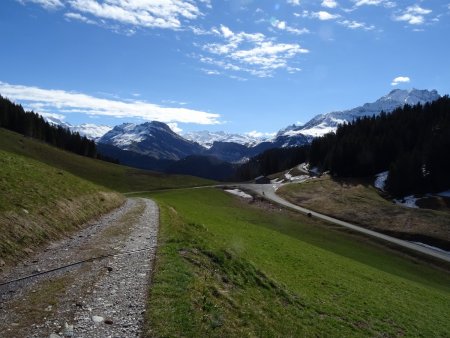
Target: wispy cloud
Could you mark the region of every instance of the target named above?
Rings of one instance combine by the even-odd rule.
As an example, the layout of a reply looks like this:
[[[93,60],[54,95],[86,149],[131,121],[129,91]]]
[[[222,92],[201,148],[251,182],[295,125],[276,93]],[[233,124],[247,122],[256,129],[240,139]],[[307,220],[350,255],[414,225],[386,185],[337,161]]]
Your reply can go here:
[[[183,27],[183,23],[191,21],[203,16],[199,4],[207,8],[211,8],[211,2],[207,0],[106,0],[102,1],[98,0],[67,0],[63,2],[60,0],[17,0],[23,3],[34,3],[48,9],[53,9],[64,8],[66,11],[65,16],[70,19],[76,19],[88,23],[107,21],[107,22],[136,27],[170,29],[179,29]],[[107,26],[105,23],[101,26]]]
[[[355,5],[356,7],[365,6],[383,6],[387,8],[392,8],[397,6],[397,5],[394,1],[380,0],[354,0]]]
[[[23,4],[29,3],[33,3],[41,6],[47,9],[55,9],[59,8],[64,7],[64,4],[60,1],[62,0],[19,0],[17,1]]]
[[[223,42],[206,44],[202,47],[205,51],[210,53],[210,56],[201,56],[200,60],[205,63],[218,66],[224,69],[236,71],[243,71],[259,77],[268,77],[272,76],[273,72],[278,69],[285,69],[292,71],[298,68],[290,67],[288,61],[299,54],[309,53],[308,50],[295,43],[278,43],[261,33],[252,33],[240,32],[236,33],[226,26],[222,25],[219,29],[213,29],[213,32],[220,37]]]
[[[424,24],[426,20],[425,16],[433,12],[431,11],[433,10],[423,8],[418,5],[414,5],[406,8],[403,12],[398,15],[394,16],[395,21],[403,21],[407,22],[411,25],[419,25]]]
[[[297,28],[289,26],[285,21],[280,20],[276,19],[272,19],[271,22],[271,26],[280,30],[288,32],[297,35],[307,34],[310,33],[309,29],[305,28]]]
[[[90,24],[97,24],[95,21],[91,20],[84,16],[78,13],[69,12],[64,14],[64,17],[70,21],[71,20],[75,20]]]
[[[301,14],[297,14],[297,16],[300,16],[305,18],[309,18],[318,19],[322,21],[332,20],[342,17],[338,14],[333,14],[329,12],[325,11],[319,11],[315,12],[313,11],[304,10]]]
[[[219,119],[220,115],[197,110],[177,107],[178,108],[164,107],[143,101],[133,100],[129,101],[105,99],[91,96],[86,94],[34,87],[20,85],[16,85],[0,82],[0,93],[8,98],[22,102],[25,106],[36,110],[40,113],[54,113],[58,114],[73,113],[80,113],[92,116],[109,116],[119,118],[139,118],[145,120],[154,120],[168,123],[173,122],[203,124],[207,125],[220,123]]]
[[[373,25],[369,25],[363,22],[359,22],[354,20],[342,20],[338,22],[338,23],[350,29],[356,29],[371,30],[375,29],[375,26]]]
[[[405,76],[401,76],[394,78],[391,83],[392,86],[396,86],[402,83],[409,83],[411,81],[409,77]]]
[[[287,3],[295,6],[299,6],[300,4],[300,0],[287,0]]]

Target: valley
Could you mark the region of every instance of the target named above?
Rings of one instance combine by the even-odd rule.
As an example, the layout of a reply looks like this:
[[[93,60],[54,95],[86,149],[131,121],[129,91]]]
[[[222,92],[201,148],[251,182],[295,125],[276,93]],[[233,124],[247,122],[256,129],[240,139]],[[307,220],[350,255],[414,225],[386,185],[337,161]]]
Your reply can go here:
[[[199,0],[4,0],[0,4],[0,31],[2,38],[0,89],[0,338],[329,338],[450,338],[450,72],[449,61],[450,1],[340,0],[303,1]]]
[[[447,322],[450,293],[449,257],[447,252],[449,241],[449,212],[428,196],[424,208],[410,208],[394,203],[395,197],[385,190],[392,182],[388,171],[374,184],[378,176],[342,177],[306,163],[322,151],[336,151],[328,147],[327,139],[367,120],[358,119],[323,138],[313,138],[290,127],[271,140],[243,144],[216,140],[206,147],[177,135],[165,123],[123,124],[97,139],[96,149],[101,155],[99,159],[56,148],[44,142],[0,128],[1,182],[0,235],[0,298],[0,328],[6,337],[102,337],[113,335],[152,337],[183,336],[221,337],[226,336],[444,336],[450,329]],[[236,177],[236,172],[253,180],[220,183]],[[242,163],[231,163],[242,156],[252,157]],[[120,164],[103,161],[116,158],[120,157]],[[263,184],[251,183],[258,174]],[[432,104],[448,104],[445,97]],[[394,117],[409,107],[391,113]],[[372,113],[373,105],[364,105]],[[358,169],[358,161],[350,163]]]

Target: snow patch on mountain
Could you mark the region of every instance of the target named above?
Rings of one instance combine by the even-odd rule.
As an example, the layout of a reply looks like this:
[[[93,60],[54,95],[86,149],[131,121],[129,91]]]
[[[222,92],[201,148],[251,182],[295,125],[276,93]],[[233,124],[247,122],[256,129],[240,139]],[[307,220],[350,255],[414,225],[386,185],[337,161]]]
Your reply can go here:
[[[48,114],[45,113],[41,114],[48,123],[54,126],[60,126],[64,128],[68,129],[73,132],[76,132],[83,136],[95,141],[104,135],[112,129],[112,127],[104,125],[97,125],[93,124],[85,123],[78,125],[73,125],[64,121],[63,120],[64,116],[55,114]]]
[[[378,189],[384,191],[387,178],[389,174],[389,171],[385,171],[376,175],[376,178],[374,182],[374,186]]]
[[[263,137],[258,137],[242,134],[231,133],[227,133],[223,131],[212,132],[208,131],[196,131],[194,132],[186,132],[182,134],[184,138],[191,141],[196,142],[208,149],[212,147],[214,142],[230,142],[240,144],[249,147],[255,146],[264,141],[268,139]]]
[[[98,125],[85,123],[83,124],[69,127],[71,131],[76,132],[78,132],[81,136],[85,136],[90,139],[95,140],[99,139],[101,137],[111,130],[112,130],[112,127],[104,125]]]
[[[101,138],[100,141],[103,143],[111,144],[125,150],[134,143],[137,143],[143,141],[147,135],[151,137],[151,133],[149,133],[147,128],[143,128],[142,126],[132,123],[126,123],[116,126]]]
[[[300,126],[293,125],[280,131],[278,135],[289,136],[296,136],[300,134],[311,137],[319,137],[331,132],[336,132],[338,125],[355,120],[357,118],[367,116],[379,115],[382,111],[388,113],[407,104],[412,105],[423,104],[437,100],[441,97],[436,90],[420,90],[416,89],[406,90],[396,89],[372,103],[366,103],[361,106],[352,109],[341,111],[337,111],[318,115],[305,124]]]
[[[97,141],[100,143],[111,145],[127,151],[132,151],[144,155],[158,159],[177,160],[184,158],[190,155],[198,154],[202,153],[205,149],[196,143],[185,139],[173,131],[167,124],[157,121],[153,121],[140,124],[126,123],[116,126]]]

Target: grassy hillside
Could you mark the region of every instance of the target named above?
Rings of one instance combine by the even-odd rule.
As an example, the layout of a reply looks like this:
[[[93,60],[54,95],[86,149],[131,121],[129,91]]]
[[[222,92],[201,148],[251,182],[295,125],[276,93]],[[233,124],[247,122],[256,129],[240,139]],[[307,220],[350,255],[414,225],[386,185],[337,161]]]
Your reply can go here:
[[[361,336],[404,336],[445,337],[450,331],[450,274],[406,259],[361,237],[333,229],[315,220],[259,202],[251,204],[218,190],[203,189],[179,191],[161,192],[148,195],[157,200],[161,208],[159,247],[147,313],[147,337],[185,336],[193,337],[260,336],[273,337],[314,336],[344,337]]]
[[[0,150],[0,257],[4,260],[21,258],[25,253],[52,239],[75,230],[85,222],[120,205],[124,199],[121,195],[106,188],[98,186],[77,177],[63,170],[58,169],[16,154]],[[3,144],[6,134],[2,134],[0,138]]]
[[[175,175],[167,175],[149,171],[135,169],[93,159],[76,155],[50,146],[46,144],[0,128],[0,150],[2,150],[21,155],[43,162],[53,167],[65,170],[77,176],[95,183],[121,192],[151,190],[165,188],[184,187],[210,184],[213,182],[208,180],[189,176]]]
[[[362,180],[333,180],[327,177],[314,180],[299,184],[288,185],[281,188],[276,192],[291,202],[313,210],[373,229],[418,241],[427,242],[450,250],[450,213],[441,211],[408,208],[394,204],[381,197],[373,186],[366,184],[362,184]]]

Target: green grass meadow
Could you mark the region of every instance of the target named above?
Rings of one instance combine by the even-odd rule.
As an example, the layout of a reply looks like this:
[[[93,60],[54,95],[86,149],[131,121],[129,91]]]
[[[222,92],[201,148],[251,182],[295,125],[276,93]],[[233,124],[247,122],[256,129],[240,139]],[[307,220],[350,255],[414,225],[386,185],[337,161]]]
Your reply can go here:
[[[158,190],[204,185],[214,182],[194,177],[167,175],[125,167],[74,155],[0,128],[0,257],[8,264],[23,258],[30,248],[39,249],[43,244],[75,231],[87,221],[121,204],[124,199],[123,192],[155,190],[151,193],[132,194],[154,199],[160,206],[160,232],[146,315],[145,337],[432,337],[450,337],[450,273],[412,258],[381,243],[322,222],[258,200],[250,202],[214,188]]]
[[[154,193],[148,196],[159,202],[161,213],[159,244],[147,315],[147,336],[165,337],[186,336],[252,336],[279,337],[318,336],[322,337],[379,336],[405,336],[446,337],[450,331],[450,274],[406,258],[364,238],[331,228],[315,220],[259,203],[254,205],[216,189],[202,189]]]

